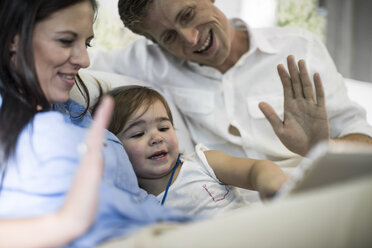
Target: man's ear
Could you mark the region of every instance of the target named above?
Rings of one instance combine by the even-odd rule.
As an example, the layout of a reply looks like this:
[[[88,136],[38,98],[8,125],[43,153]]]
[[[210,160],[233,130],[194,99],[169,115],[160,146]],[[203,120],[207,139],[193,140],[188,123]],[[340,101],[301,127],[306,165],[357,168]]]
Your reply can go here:
[[[19,42],[19,35],[17,35],[19,34],[15,35],[11,44],[10,48],[10,52],[15,53],[17,50]]]

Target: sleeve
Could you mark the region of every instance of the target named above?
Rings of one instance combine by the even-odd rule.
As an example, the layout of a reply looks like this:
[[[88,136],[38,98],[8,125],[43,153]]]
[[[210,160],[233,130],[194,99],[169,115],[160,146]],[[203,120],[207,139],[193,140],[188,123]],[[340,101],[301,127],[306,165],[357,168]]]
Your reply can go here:
[[[210,150],[204,145],[199,143],[195,146],[195,150],[197,157],[197,158],[196,162],[200,164],[200,165],[212,178],[218,182],[218,183],[223,184],[217,177],[214,172],[212,168],[210,166],[205,155],[204,151]]]
[[[34,129],[34,137],[33,141],[36,155],[42,168],[39,178],[38,183],[40,183],[39,190],[47,188],[45,184],[51,182],[44,178],[54,178],[53,182],[53,186],[57,190],[66,192],[70,187],[72,180],[79,165],[81,157],[79,153],[79,145],[85,141],[85,137],[92,120],[90,115],[86,115],[79,123],[78,125],[71,122],[70,116],[67,115],[62,117],[58,116],[52,119],[39,121],[40,123]],[[105,163],[102,181],[107,185],[136,194],[140,194],[136,177],[128,157],[121,143],[116,136],[106,130],[105,139],[105,145],[103,149],[104,163]]]
[[[334,63],[328,51],[324,45],[316,36],[312,35],[309,40],[310,44],[310,48],[306,57],[308,63],[310,76],[317,72],[320,74],[324,87],[326,98],[326,102],[331,134],[331,138],[343,137],[344,136],[353,133],[360,133],[372,137],[372,128],[368,123],[366,119],[366,111],[361,106],[354,102],[349,98],[343,76],[338,72]]]
[[[159,79],[163,78],[167,74],[170,69],[170,63],[174,61],[170,61],[170,57],[174,58],[159,46],[151,41],[143,37],[133,42],[122,49],[110,51],[97,51],[90,54],[91,64],[88,69],[93,70],[111,72],[132,77],[142,81],[158,88],[162,88],[161,83]]]
[[[5,176],[2,183],[0,202],[0,216],[13,217],[27,217],[36,216],[56,211],[61,206],[70,187],[79,163],[79,156],[77,150],[78,144],[84,139],[85,133],[83,129],[71,124],[66,123],[64,118],[61,114],[54,111],[44,112],[36,115],[31,123],[27,125],[21,133],[18,139],[15,154],[8,162]]]
[[[39,192],[58,193],[56,192],[65,193],[69,188],[80,160],[80,156],[78,152],[78,147],[83,141],[85,137],[86,129],[65,121],[67,120],[60,113],[46,113],[35,117],[32,128],[32,139],[29,147],[24,145],[19,149],[29,149],[31,154],[28,156],[33,157],[32,152],[34,153],[37,171],[38,172],[30,173],[34,190]]]
[[[108,51],[100,50],[92,52],[89,55],[91,63],[88,69],[92,70],[109,72],[129,76],[144,81],[149,81],[148,77],[151,71],[148,70],[148,63],[150,63],[149,57],[153,55],[149,49],[152,46],[146,38],[140,38],[127,46],[121,49]]]

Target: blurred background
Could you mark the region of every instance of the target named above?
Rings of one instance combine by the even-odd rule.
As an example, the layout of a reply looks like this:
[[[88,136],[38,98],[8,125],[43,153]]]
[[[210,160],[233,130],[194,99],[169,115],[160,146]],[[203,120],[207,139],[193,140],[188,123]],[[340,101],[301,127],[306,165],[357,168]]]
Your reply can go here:
[[[358,80],[372,82],[372,29],[370,25],[372,24],[372,0],[215,0],[215,4],[229,17],[239,17],[243,19],[253,27],[282,26],[292,26],[306,29],[312,32],[321,38],[327,47],[339,71],[346,77]],[[100,4],[98,16],[94,27],[95,33],[94,49],[106,49],[108,50],[120,48],[126,45],[139,37],[124,27],[120,20],[117,9],[117,0],[98,0]]]

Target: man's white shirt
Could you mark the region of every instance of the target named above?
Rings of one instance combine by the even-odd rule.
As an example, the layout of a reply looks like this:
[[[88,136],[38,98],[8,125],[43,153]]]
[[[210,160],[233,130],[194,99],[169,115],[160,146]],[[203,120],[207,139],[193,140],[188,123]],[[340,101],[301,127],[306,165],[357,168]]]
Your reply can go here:
[[[283,91],[281,82],[276,69],[278,64],[286,64],[287,55],[294,55],[296,60],[305,59],[310,74],[319,73],[322,79],[326,95],[326,102],[331,130],[331,138],[341,137],[351,133],[361,133],[372,137],[372,127],[367,124],[364,110],[358,105],[350,100],[347,94],[343,78],[338,72],[326,48],[319,39],[307,31],[290,28],[273,28],[251,29],[239,19],[230,20],[234,27],[247,30],[250,38],[250,47],[248,52],[243,55],[235,65],[223,74],[214,68],[183,60],[177,58],[145,38],[135,41],[123,50],[99,55],[94,58],[91,69],[106,70],[138,78],[162,89],[163,93],[173,101],[184,116],[194,143],[202,143],[211,149],[221,150],[235,156],[272,160],[284,168],[296,166],[302,157],[289,151],[276,136],[271,126],[258,107],[258,103],[262,101],[268,102],[282,119],[283,115]],[[235,136],[229,132],[230,124],[239,130],[240,136]]]

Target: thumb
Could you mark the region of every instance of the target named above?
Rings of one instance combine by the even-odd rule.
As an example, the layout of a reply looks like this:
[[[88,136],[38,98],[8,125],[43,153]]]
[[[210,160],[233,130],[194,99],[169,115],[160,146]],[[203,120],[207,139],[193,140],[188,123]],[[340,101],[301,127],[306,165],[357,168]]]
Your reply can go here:
[[[271,105],[265,102],[260,102],[258,106],[264,115],[271,125],[275,133],[278,133],[279,129],[283,126],[283,122],[282,121],[279,117],[275,111],[271,106]]]

